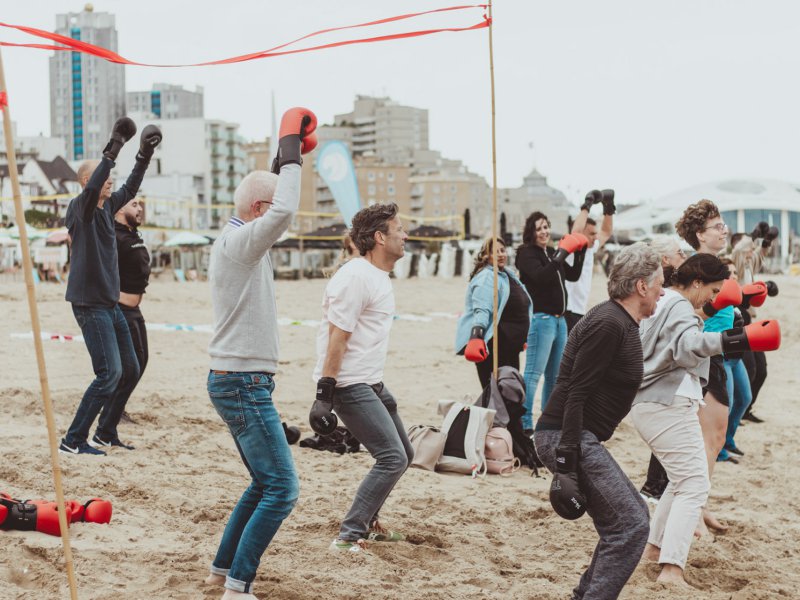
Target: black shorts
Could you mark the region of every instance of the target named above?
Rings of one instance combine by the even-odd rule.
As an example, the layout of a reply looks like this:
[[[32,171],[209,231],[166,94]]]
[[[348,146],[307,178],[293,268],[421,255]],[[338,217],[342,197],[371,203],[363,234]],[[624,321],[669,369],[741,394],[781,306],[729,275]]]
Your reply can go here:
[[[715,355],[710,358],[710,366],[709,370],[708,383],[702,390],[704,395],[709,391],[722,405],[729,406],[729,400],[727,390],[727,378],[722,355]]]

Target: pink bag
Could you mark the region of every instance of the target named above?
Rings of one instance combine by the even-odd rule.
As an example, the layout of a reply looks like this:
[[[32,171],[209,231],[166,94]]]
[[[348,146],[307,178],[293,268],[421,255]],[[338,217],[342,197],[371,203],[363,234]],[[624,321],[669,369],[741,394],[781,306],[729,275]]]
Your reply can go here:
[[[488,473],[501,474],[510,474],[517,470],[520,466],[520,461],[513,454],[513,441],[510,433],[505,427],[494,427],[486,434],[485,453]]]

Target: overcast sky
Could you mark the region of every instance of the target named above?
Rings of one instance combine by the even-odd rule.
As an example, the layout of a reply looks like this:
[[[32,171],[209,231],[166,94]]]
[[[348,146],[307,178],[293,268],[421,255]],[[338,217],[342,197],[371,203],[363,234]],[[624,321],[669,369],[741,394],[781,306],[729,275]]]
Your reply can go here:
[[[621,203],[653,198],[699,183],[724,178],[773,178],[799,182],[800,112],[800,4],[791,0],[676,0],[666,3],[641,0],[593,1],[498,0],[494,6],[494,46],[499,186],[516,188],[534,165],[574,201],[593,187],[614,187]],[[205,116],[241,123],[242,135],[255,139],[270,135],[270,93],[274,91],[279,112],[295,104],[312,108],[323,123],[350,109],[355,94],[387,95],[401,103],[429,109],[431,147],[460,160],[491,182],[491,112],[487,29],[374,44],[360,45],[218,67],[167,69],[126,67],[127,90],[146,90],[157,81],[205,88]],[[191,2],[96,0],[94,10],[115,13],[121,55],[133,60],[170,63],[212,60],[266,49],[316,30],[451,5],[457,2],[339,0]],[[2,48],[12,114],[22,136],[49,132],[48,50]],[[53,31],[56,13],[82,10],[83,2],[29,0],[3,3],[2,21]],[[323,39],[327,41],[415,29],[470,25],[481,20],[479,10],[408,21],[381,30],[354,30]],[[0,28],[0,40],[22,42],[38,40]]]

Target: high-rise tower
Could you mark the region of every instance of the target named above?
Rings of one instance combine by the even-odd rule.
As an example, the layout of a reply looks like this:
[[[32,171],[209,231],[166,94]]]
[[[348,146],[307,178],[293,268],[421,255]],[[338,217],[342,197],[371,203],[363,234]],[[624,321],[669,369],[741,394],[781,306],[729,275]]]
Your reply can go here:
[[[125,82],[124,67],[87,54],[74,52],[58,51],[50,60],[51,135],[66,139],[68,158],[74,160],[99,156],[116,119],[125,115]],[[114,15],[103,12],[94,12],[92,5],[88,3],[82,12],[56,15],[56,33],[118,52],[118,40]]]

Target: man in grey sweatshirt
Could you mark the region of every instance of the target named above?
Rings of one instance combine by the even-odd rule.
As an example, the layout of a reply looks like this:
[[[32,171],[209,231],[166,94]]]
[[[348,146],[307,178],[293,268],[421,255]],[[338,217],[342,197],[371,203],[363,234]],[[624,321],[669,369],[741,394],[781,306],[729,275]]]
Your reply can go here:
[[[274,377],[278,367],[278,326],[272,266],[268,251],[288,228],[298,208],[300,195],[301,154],[312,150],[316,143],[316,117],[307,108],[292,108],[284,114],[281,124],[278,154],[271,172],[256,171],[245,177],[234,194],[235,212],[212,248],[209,270],[215,325],[209,348],[211,360],[207,386],[212,404],[229,429],[244,464],[253,479],[231,514],[206,583],[226,586],[223,600],[243,599],[256,600],[250,591],[262,555],[285,518],[289,515],[298,498],[299,484],[292,457],[279,415],[273,403]]]

